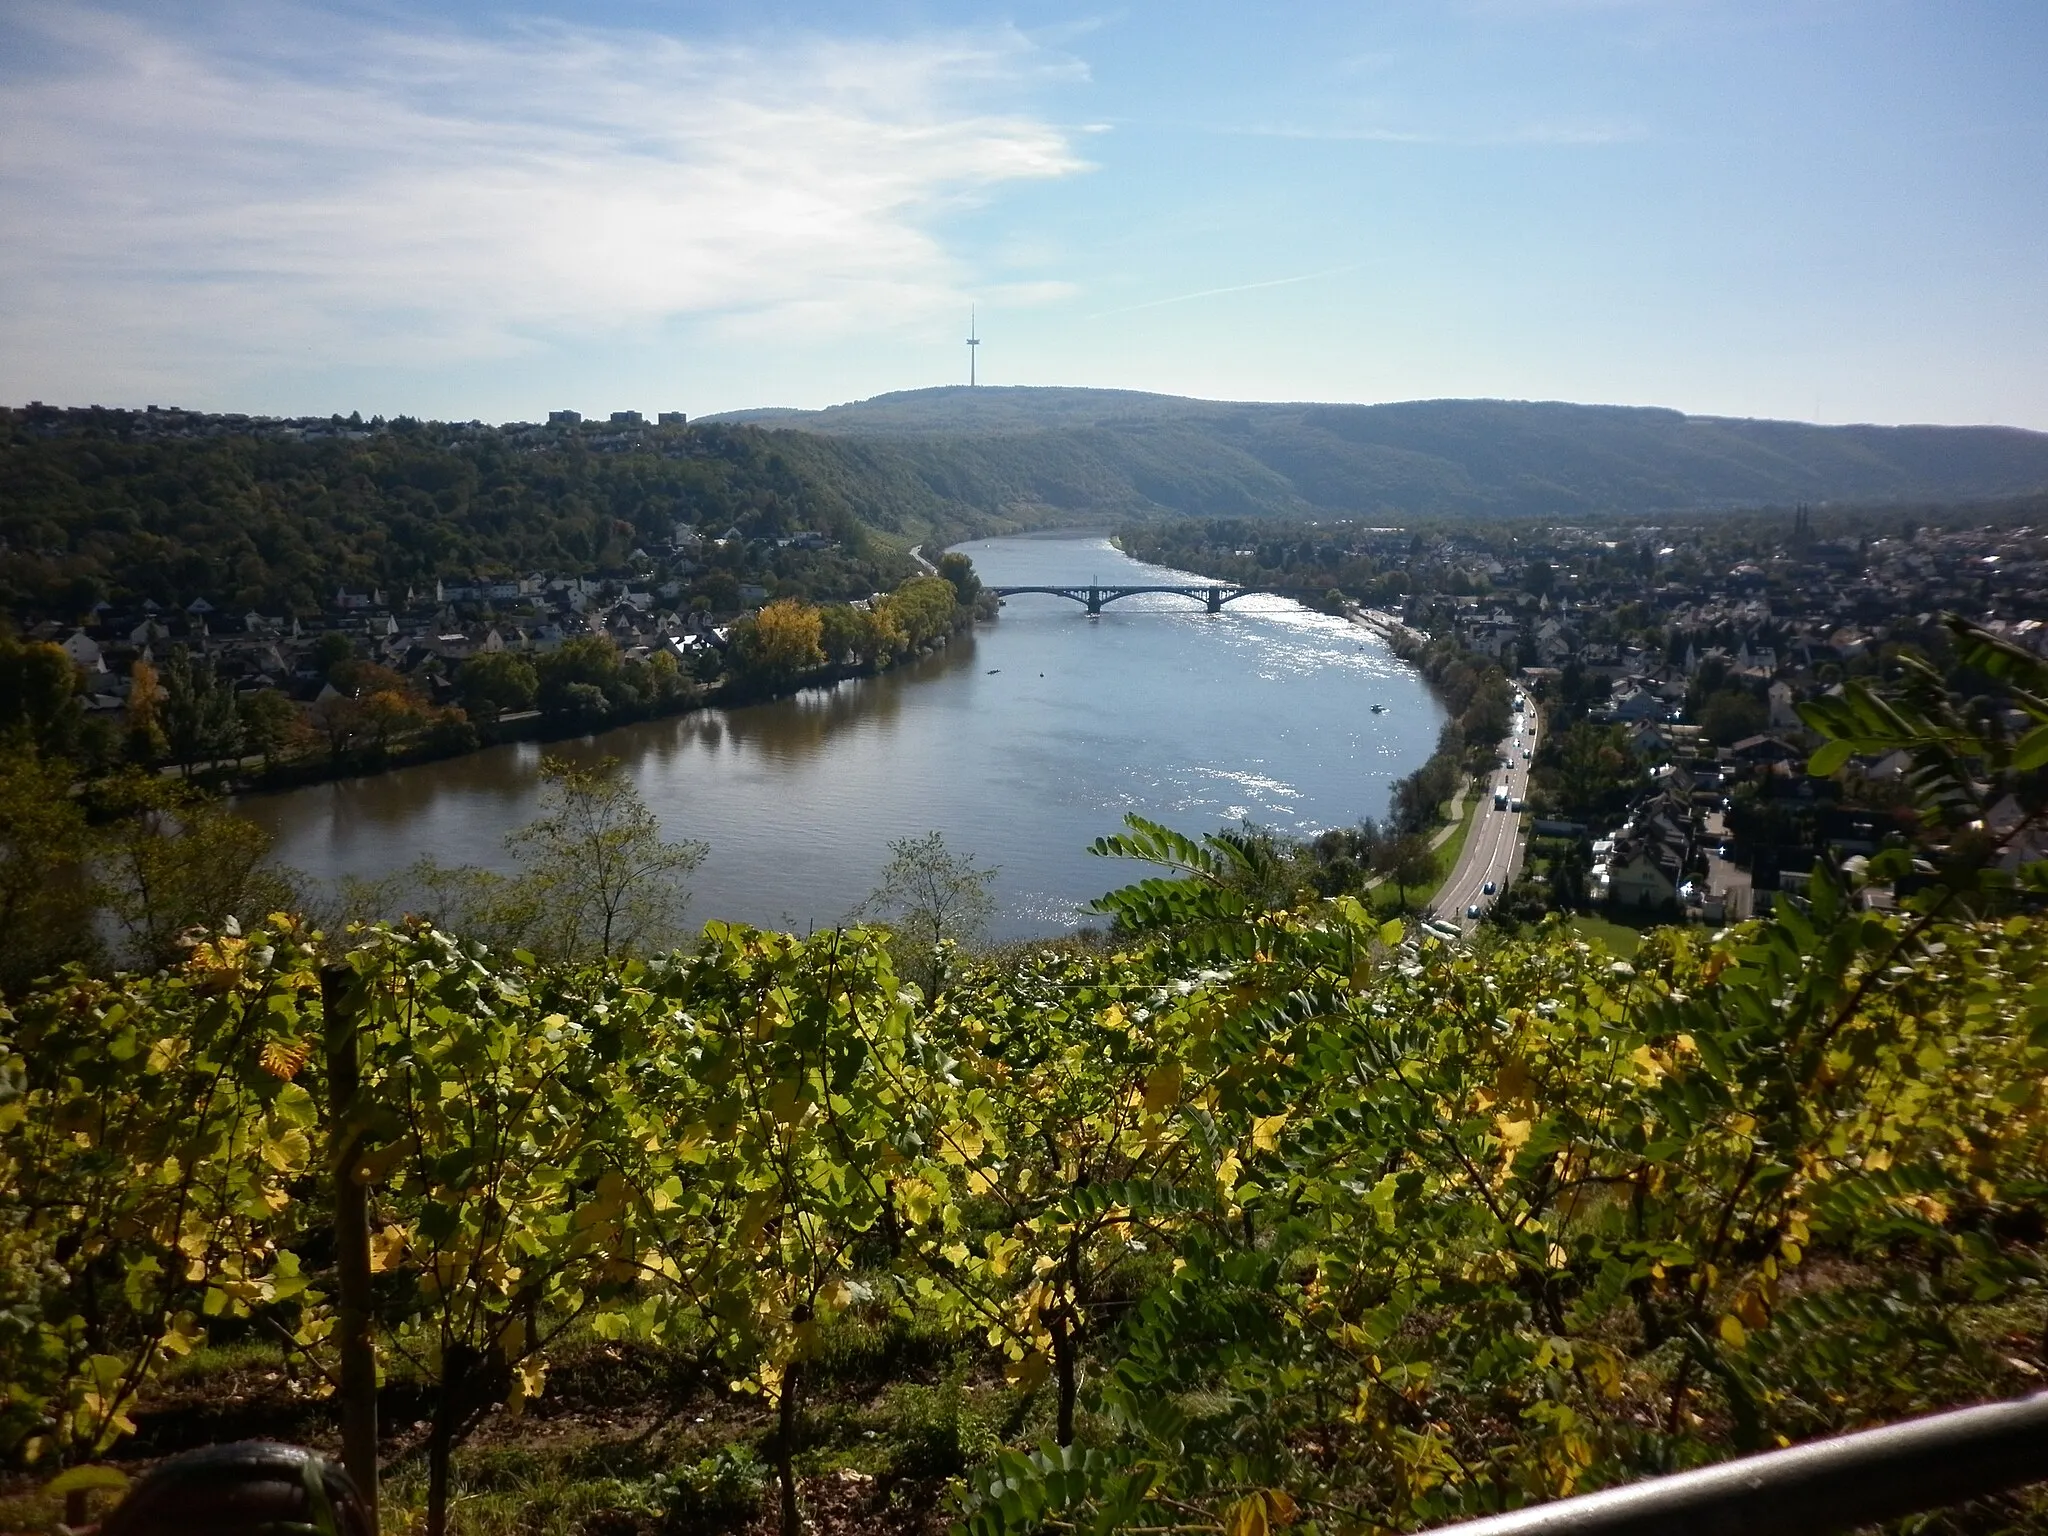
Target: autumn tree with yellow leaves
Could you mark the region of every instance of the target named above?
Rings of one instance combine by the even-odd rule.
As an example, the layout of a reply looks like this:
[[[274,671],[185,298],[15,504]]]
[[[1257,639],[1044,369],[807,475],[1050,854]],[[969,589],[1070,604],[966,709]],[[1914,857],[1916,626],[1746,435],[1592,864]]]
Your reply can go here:
[[[823,665],[827,659],[821,643],[824,624],[818,609],[797,599],[779,599],[732,627],[731,654],[734,667],[745,680],[764,686],[785,685],[796,676]]]

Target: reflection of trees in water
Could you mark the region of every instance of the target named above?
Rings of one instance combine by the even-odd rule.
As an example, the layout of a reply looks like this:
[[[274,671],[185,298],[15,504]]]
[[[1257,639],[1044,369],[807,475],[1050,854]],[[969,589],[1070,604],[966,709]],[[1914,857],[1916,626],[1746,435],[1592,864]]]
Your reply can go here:
[[[811,689],[790,698],[728,712],[723,718],[724,736],[734,749],[782,762],[793,762],[816,756],[840,730],[860,722],[892,731],[902,711],[901,691],[892,678],[850,680],[828,689]]]
[[[972,663],[974,652],[971,637],[961,637],[939,653],[873,678],[850,679],[826,688],[807,689],[791,697],[729,709],[708,709],[628,726],[593,737],[546,744],[545,752],[586,766],[608,756],[619,756],[631,771],[673,767],[697,754],[715,758],[725,751],[754,752],[774,761],[798,762],[817,755],[840,729],[863,722],[891,727],[904,709],[903,690]],[[519,768],[518,782],[529,795],[537,767],[537,754]]]
[[[679,733],[692,732],[689,744],[716,752],[727,746],[779,762],[798,762],[819,754],[840,730],[858,723],[892,731],[904,708],[904,691],[973,661],[972,641],[957,640],[940,653],[873,678],[847,680],[828,688],[810,689],[786,699],[724,711],[710,711],[678,720]]]
[[[490,819],[508,827],[535,801],[540,747],[531,743],[518,743],[376,774],[346,778],[272,795],[249,796],[238,803],[237,810],[282,838],[291,836],[314,816],[346,828],[404,829],[431,817],[445,802],[460,801],[467,814],[490,813]]]
[[[972,663],[974,646],[963,636],[943,651],[872,679],[856,679],[782,699],[731,710],[707,710],[630,725],[588,737],[510,744],[436,762],[244,800],[240,812],[288,841],[317,821],[348,835],[420,833],[453,811],[463,827],[493,828],[486,860],[496,851],[496,832],[526,820],[538,799],[539,763],[544,754],[588,768],[609,755],[622,759],[629,773],[678,769],[699,755],[715,758],[729,748],[781,763],[799,763],[818,756],[841,729],[863,722],[891,730],[904,708],[903,690]]]

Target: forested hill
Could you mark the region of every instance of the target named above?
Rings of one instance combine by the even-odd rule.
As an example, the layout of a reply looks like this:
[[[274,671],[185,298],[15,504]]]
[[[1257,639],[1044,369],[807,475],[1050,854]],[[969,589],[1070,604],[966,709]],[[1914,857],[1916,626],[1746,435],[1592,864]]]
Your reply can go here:
[[[552,427],[303,419],[36,407],[0,410],[0,613],[70,620],[98,599],[186,604],[197,594],[220,608],[311,613],[344,589],[393,591],[509,574],[594,575],[627,569],[637,548],[661,555],[681,521],[716,537],[735,525],[751,541],[811,530],[829,537],[844,580],[864,592],[909,568],[901,548],[966,532],[965,510],[888,456],[851,441],[727,426]]]
[[[2001,427],[1824,427],[1788,422],[1689,416],[1673,410],[1509,401],[1445,400],[1369,406],[1214,402],[1110,389],[953,387],[885,395],[820,411],[759,410],[717,418],[869,445],[872,463],[912,467],[937,493],[966,508],[1036,522],[1057,514],[1147,515],[1558,516],[1619,514],[1804,502],[1948,502],[2002,497],[2048,490],[2048,434]]]
[[[511,426],[320,419],[277,420],[180,412],[0,408],[0,612],[70,617],[103,597],[309,612],[342,589],[394,588],[511,574],[587,575],[621,570],[639,548],[659,553],[680,521],[761,541],[807,529],[825,534],[846,558],[838,585],[880,582],[908,545],[1027,527],[1165,516],[1360,516],[1391,521],[1462,515],[1602,516],[1797,502],[1958,502],[2048,491],[2048,435],[2003,428],[1837,427],[1692,417],[1661,410],[1471,401],[1355,406],[1217,403],[1123,391],[956,387],[886,396],[821,412],[760,411],[686,425]]]

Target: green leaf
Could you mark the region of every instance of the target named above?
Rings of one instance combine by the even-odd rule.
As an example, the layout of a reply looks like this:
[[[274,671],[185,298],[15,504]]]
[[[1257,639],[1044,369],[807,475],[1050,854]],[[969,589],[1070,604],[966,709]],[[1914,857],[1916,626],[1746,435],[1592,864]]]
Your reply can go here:
[[[106,1490],[111,1491],[125,1490],[131,1481],[126,1473],[117,1468],[101,1464],[87,1464],[70,1467],[44,1484],[42,1492],[52,1497],[65,1497],[73,1493]]]
[[[2031,771],[2048,765],[2048,724],[2034,727],[2015,744],[2011,766],[2021,772]]]
[[[1809,774],[1816,777],[1830,777],[1841,769],[1854,754],[1854,745],[1851,741],[1838,739],[1824,744],[1811,755],[1807,768]]]

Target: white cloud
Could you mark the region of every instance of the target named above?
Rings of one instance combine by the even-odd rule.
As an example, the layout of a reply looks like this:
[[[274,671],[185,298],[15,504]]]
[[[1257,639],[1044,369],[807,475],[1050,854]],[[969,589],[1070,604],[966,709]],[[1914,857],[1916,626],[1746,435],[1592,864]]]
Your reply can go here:
[[[116,12],[51,5],[12,10],[9,26],[49,64],[0,82],[0,394],[119,397],[304,364],[420,367],[509,355],[546,341],[632,335],[683,316],[756,330],[881,331],[965,302],[964,275],[933,229],[940,216],[1015,180],[1067,176],[1084,168],[1063,130],[1027,112],[969,102],[1012,98],[1073,68],[1011,30],[866,42],[816,37],[764,46],[709,46],[660,35],[534,25],[492,36],[354,29],[298,11],[247,12],[198,41]]]

